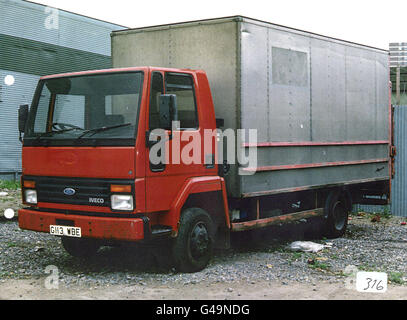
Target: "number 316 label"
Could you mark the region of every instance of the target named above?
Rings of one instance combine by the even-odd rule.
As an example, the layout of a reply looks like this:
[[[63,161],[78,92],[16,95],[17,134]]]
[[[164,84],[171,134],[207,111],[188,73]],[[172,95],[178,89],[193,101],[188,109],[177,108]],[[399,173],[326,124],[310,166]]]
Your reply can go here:
[[[366,292],[383,293],[387,291],[387,273],[379,272],[358,272],[356,276],[356,287],[357,291],[362,292]]]

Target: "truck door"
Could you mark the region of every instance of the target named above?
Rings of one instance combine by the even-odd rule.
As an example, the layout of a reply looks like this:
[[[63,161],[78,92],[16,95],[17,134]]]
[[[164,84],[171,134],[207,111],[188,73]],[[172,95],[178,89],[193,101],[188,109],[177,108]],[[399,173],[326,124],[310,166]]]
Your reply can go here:
[[[201,139],[199,123],[197,100],[195,94],[195,87],[192,74],[155,71],[151,73],[150,94],[150,103],[147,122],[149,130],[146,134],[147,138],[153,130],[159,128],[159,105],[158,103],[160,94],[175,94],[177,99],[178,119],[180,123],[180,128],[171,132],[171,136],[166,141],[166,152],[168,152],[169,163],[153,164],[150,160],[151,143],[147,148],[146,167],[146,202],[147,212],[155,212],[168,210],[173,202],[185,180],[192,176],[202,175],[205,169],[203,165],[202,154],[199,163],[185,164],[181,156],[183,148],[192,140],[197,141]],[[183,141],[183,140],[189,137],[189,141]]]

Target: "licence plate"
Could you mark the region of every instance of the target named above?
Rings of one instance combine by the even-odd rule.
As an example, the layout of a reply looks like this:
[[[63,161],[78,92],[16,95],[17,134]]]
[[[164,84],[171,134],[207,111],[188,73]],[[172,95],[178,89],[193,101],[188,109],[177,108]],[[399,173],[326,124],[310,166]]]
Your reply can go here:
[[[80,227],[62,226],[54,225],[50,225],[50,234],[60,236],[79,237],[81,237],[81,229]]]

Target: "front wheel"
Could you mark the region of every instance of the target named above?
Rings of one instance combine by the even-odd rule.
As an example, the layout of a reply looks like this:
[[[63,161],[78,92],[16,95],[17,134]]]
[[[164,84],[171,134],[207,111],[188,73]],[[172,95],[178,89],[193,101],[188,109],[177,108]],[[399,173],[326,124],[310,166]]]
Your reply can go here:
[[[205,268],[209,262],[212,256],[213,244],[213,223],[208,213],[202,209],[198,208],[188,208],[182,212],[180,223],[178,236],[175,240],[173,248],[173,255],[175,264],[177,269],[182,272],[196,272]]]
[[[80,258],[90,257],[96,254],[100,247],[100,245],[97,241],[92,239],[78,238],[74,238],[62,237],[62,244],[65,250],[72,256]]]

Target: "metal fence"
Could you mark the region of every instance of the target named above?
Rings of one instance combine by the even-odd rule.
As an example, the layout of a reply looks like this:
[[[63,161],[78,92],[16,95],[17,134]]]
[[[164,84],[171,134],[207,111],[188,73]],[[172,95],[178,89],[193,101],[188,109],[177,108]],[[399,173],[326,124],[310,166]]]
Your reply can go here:
[[[407,217],[407,149],[405,146],[407,142],[407,105],[403,105],[399,106],[395,106],[394,115],[394,136],[397,153],[395,160],[395,176],[392,182],[391,207],[391,213],[397,216]]]
[[[407,217],[407,149],[405,146],[407,142],[407,105],[401,105],[399,106],[395,106],[394,115],[394,141],[397,152],[395,159],[395,176],[392,181],[391,204],[388,206],[354,205],[354,211],[378,212],[389,212],[397,216]]]

